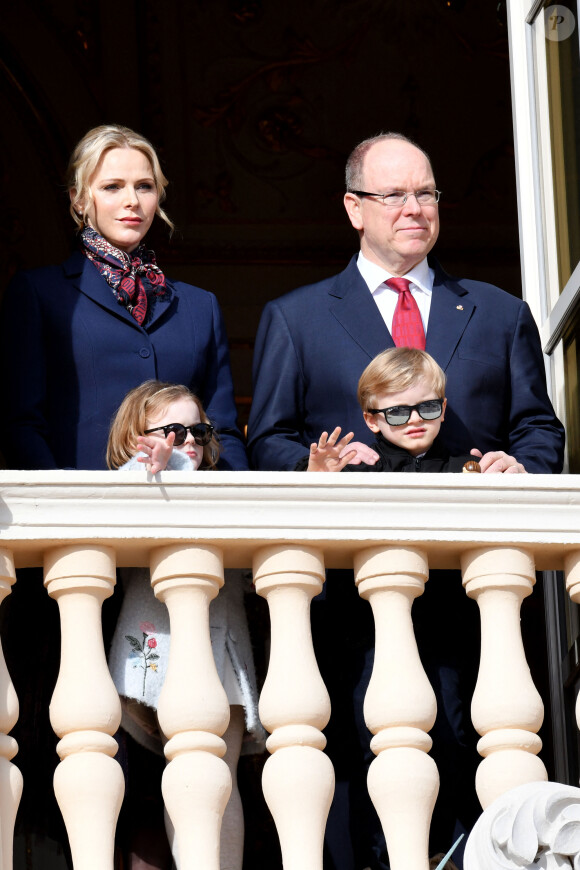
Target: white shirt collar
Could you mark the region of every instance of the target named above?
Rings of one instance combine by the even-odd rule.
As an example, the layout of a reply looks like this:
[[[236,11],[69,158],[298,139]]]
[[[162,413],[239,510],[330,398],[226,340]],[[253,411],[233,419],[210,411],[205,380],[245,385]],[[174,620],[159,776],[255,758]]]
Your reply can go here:
[[[362,252],[358,252],[357,265],[361,275],[367,284],[371,293],[375,293],[384,283],[388,279],[394,276],[382,267],[365,258]],[[432,294],[434,278],[434,272],[429,266],[426,258],[425,258],[407,273],[403,277],[407,279],[418,289],[430,295]]]

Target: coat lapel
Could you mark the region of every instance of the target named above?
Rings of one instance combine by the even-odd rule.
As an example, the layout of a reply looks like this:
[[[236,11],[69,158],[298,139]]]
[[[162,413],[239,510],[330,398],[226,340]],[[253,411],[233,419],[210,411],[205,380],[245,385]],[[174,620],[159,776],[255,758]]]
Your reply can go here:
[[[344,271],[337,276],[329,291],[331,299],[330,312],[358,345],[372,358],[382,351],[395,345],[379,312],[375,301],[358,269],[355,256]],[[445,371],[475,309],[474,303],[469,300],[468,292],[442,269],[435,259],[429,264],[436,270],[426,340],[426,349]]]
[[[468,291],[446,274],[436,262],[430,264],[435,270],[435,276],[426,337],[426,351],[434,357],[444,371],[447,367],[475,310],[475,306],[469,299]]]
[[[375,301],[358,269],[355,256],[344,271],[337,276],[329,289],[330,303],[329,309],[331,313],[357,344],[372,358],[385,349],[394,346],[391,336],[376,305]]]
[[[168,292],[171,296],[169,300],[159,300],[160,304],[156,304],[153,311],[153,316],[147,320],[145,330],[136,321],[124,307],[119,304],[112,290],[99,273],[95,266],[80,252],[75,252],[63,265],[65,275],[79,291],[101,307],[125,321],[138,330],[147,331],[154,322],[168,310],[173,294],[169,281],[168,285]]]
[[[93,264],[79,252],[75,252],[63,265],[66,276],[79,291],[101,307],[106,309],[116,316],[128,321],[138,328],[140,327],[125,308],[118,303],[111,289]]]

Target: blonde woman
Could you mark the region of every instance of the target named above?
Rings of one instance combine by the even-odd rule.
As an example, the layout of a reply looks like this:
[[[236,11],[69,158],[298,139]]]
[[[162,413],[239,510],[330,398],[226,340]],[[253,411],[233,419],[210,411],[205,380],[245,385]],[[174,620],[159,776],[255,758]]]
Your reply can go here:
[[[58,468],[104,469],[109,423],[127,392],[149,378],[187,385],[199,397],[216,428],[221,444],[220,468],[243,469],[247,467],[244,445],[237,429],[227,341],[217,299],[210,293],[166,276],[144,241],[154,219],[173,226],[161,205],[167,183],[153,146],[142,136],[125,127],[110,125],[91,129],[76,146],[70,160],[67,183],[71,214],[78,231],[78,250],[64,263],[17,274],[5,294],[1,343],[4,410],[0,444],[9,468]]]
[[[237,427],[227,340],[216,296],[166,275],[145,242],[153,221],[162,221],[170,231],[173,225],[162,207],[167,182],[152,144],[137,132],[115,124],[91,129],[78,143],[70,159],[67,181],[71,215],[78,232],[78,248],[63,264],[17,273],[5,293],[0,332],[0,377],[2,381],[3,411],[0,446],[9,469],[105,469],[109,424],[128,391],[149,379],[184,384],[200,399],[220,442],[219,468],[247,469],[244,445]],[[48,707],[45,673],[56,657],[54,635],[58,636],[57,616],[44,595],[34,606],[14,595],[10,652],[16,663],[15,679],[33,709]],[[161,854],[153,816],[161,803],[159,788],[141,814],[126,799],[119,830],[130,832],[127,848],[130,868],[167,866],[170,856]],[[127,795],[150,796],[136,784],[140,773],[147,786],[153,756],[147,751],[142,765],[131,763]],[[35,655],[44,663],[42,675],[30,658],[24,633],[15,629],[23,624],[35,639]],[[34,804],[30,811],[31,825],[38,826],[41,809]],[[138,817],[148,820],[136,839],[132,834]],[[42,202],[30,205],[37,210],[42,233]],[[129,751],[142,751],[128,740]],[[31,769],[36,771],[43,762],[37,759]],[[32,741],[41,742],[34,728]],[[48,757],[39,748],[39,759]],[[157,828],[163,833],[162,817]]]

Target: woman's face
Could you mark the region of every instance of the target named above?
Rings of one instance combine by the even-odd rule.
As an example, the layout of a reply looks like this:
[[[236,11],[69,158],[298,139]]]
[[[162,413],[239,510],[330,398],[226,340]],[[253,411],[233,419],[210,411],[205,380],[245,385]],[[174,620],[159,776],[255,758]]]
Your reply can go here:
[[[147,157],[141,151],[130,148],[112,148],[103,155],[91,180],[92,203],[85,215],[86,222],[111,244],[129,254],[139,246],[150,227],[156,212],[158,201],[158,195],[151,165]]]

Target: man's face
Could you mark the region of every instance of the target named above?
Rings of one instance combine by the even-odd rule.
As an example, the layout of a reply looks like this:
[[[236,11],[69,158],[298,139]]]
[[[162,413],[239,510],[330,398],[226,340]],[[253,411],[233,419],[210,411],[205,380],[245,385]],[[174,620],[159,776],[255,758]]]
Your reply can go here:
[[[438,205],[420,206],[414,196],[409,196],[403,206],[393,208],[385,205],[382,200],[371,197],[360,197],[347,192],[343,201],[353,227],[359,231],[362,252],[365,257],[397,276],[403,275],[425,258],[437,240],[439,229]],[[361,190],[381,194],[395,191],[414,192],[436,187],[431,167],[423,153],[411,144],[398,140],[384,140],[373,145],[364,158]]]

